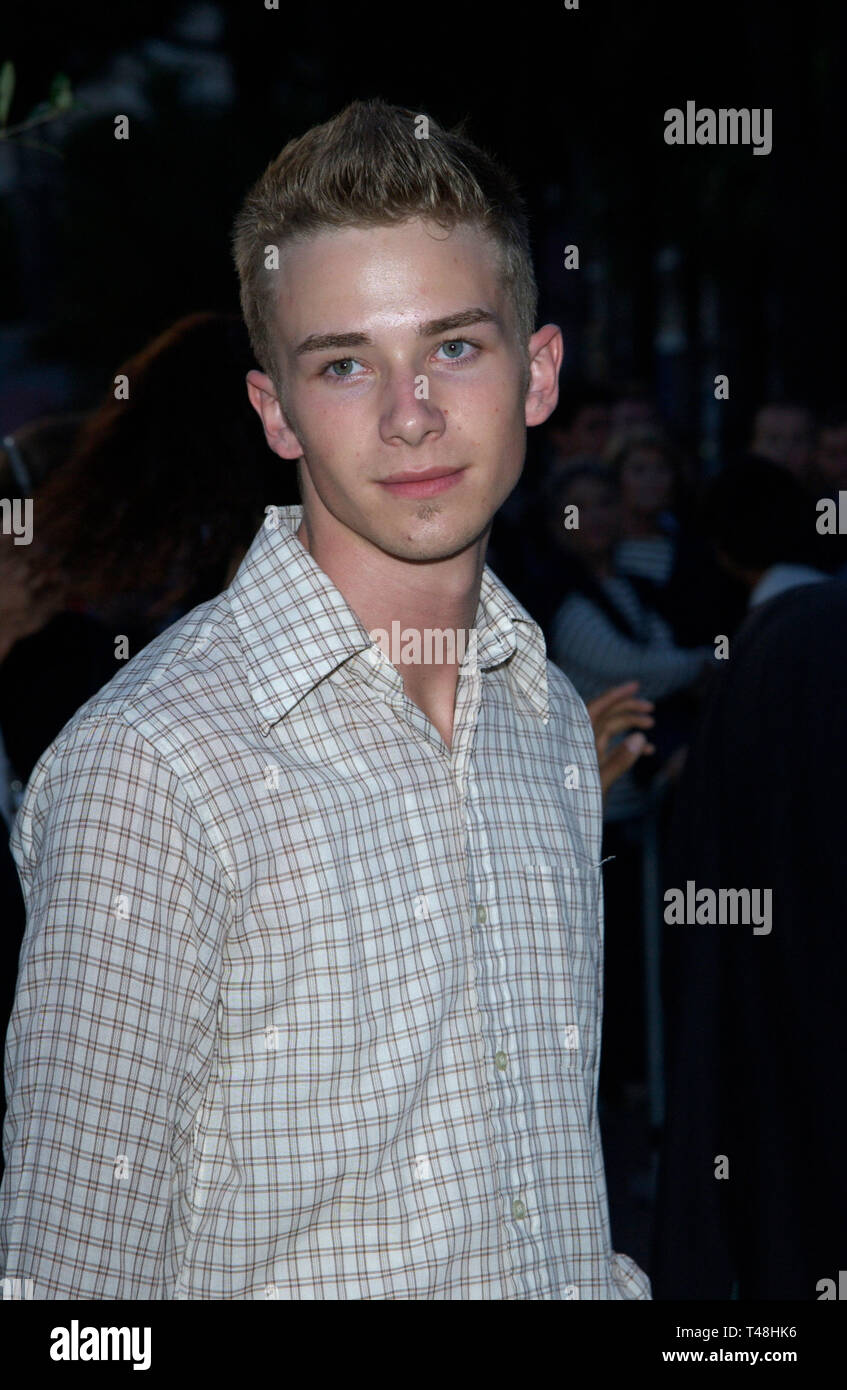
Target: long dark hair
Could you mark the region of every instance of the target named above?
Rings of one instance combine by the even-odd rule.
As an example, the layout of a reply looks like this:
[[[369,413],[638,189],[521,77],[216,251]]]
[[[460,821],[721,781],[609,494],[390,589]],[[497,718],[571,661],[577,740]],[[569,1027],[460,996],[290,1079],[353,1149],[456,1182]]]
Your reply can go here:
[[[118,368],[128,382],[128,399],[116,399],[114,386],[84,424],[72,454],[35,493],[32,562],[40,572],[61,575],[70,603],[103,607],[127,593],[152,617],[198,594],[211,595],[221,588],[233,555],[247,548],[261,523],[265,505],[299,501],[294,468],[269,451],[259,420],[248,401],[244,378],[255,362],[244,325],[236,315],[195,313],[178,321]]]

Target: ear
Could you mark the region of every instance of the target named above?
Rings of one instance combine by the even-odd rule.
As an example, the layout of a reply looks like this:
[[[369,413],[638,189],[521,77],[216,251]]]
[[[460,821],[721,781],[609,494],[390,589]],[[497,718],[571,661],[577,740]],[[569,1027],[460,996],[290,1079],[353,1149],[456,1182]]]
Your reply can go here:
[[[247,373],[246,382],[249,400],[261,419],[268,447],[281,458],[296,460],[303,456],[304,451],[282,410],[272,379],[262,372],[254,369]]]
[[[559,327],[554,324],[547,324],[536,332],[529,340],[530,379],[525,400],[525,418],[527,426],[539,425],[548,419],[558,403],[558,377],[564,354],[563,338]]]

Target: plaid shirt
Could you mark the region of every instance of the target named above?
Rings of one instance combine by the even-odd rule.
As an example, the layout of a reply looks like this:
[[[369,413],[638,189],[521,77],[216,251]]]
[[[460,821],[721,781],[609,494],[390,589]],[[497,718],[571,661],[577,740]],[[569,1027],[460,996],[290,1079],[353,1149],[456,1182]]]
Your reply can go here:
[[[231,585],[156,638],[76,714],[36,765],[11,838],[29,910],[5,1058],[8,1093],[0,1214],[4,1275],[30,1281],[35,1299],[649,1299],[649,1279],[628,1256],[612,1252],[596,1099],[602,990],[601,794],[590,720],[568,679],[547,660],[541,631],[488,568],[482,576],[475,663],[470,645],[458,678],[452,750],[404,691],[400,675],[296,536],[300,506],[278,508],[279,526],[263,524]]]

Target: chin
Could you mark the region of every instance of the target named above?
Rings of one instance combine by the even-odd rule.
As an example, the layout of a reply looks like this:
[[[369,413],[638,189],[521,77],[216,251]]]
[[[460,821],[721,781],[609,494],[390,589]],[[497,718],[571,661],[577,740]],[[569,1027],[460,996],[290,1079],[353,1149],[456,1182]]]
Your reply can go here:
[[[403,559],[421,561],[435,562],[448,559],[462,552],[472,545],[484,528],[482,526],[469,533],[466,526],[459,531],[446,530],[436,534],[422,534],[418,536],[406,534],[387,536],[378,541],[382,549]]]

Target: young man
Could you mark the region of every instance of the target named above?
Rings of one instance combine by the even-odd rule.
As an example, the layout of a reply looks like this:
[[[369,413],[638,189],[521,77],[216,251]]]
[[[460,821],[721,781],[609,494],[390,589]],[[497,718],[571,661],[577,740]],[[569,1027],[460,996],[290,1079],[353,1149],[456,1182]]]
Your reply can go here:
[[[602,959],[601,796],[590,719],[570,684],[547,660],[539,629],[483,564],[492,517],[521,474],[527,425],[543,423],[555,406],[563,339],[554,324],[533,332],[536,294],[521,203],[510,180],[473,145],[402,109],[360,102],[288,145],[252,191],[238,220],[235,243],[243,306],[259,364],[246,383],[273,451],[298,465],[302,507],[272,508],[229,588],[157,638],[72,720],[35,770],[13,840],[30,914],[6,1056],[11,1078],[1,1221],[6,1275],[32,1279],[35,1297],[194,1299],[649,1299],[649,1281],[630,1258],[612,1252],[596,1102]]]

